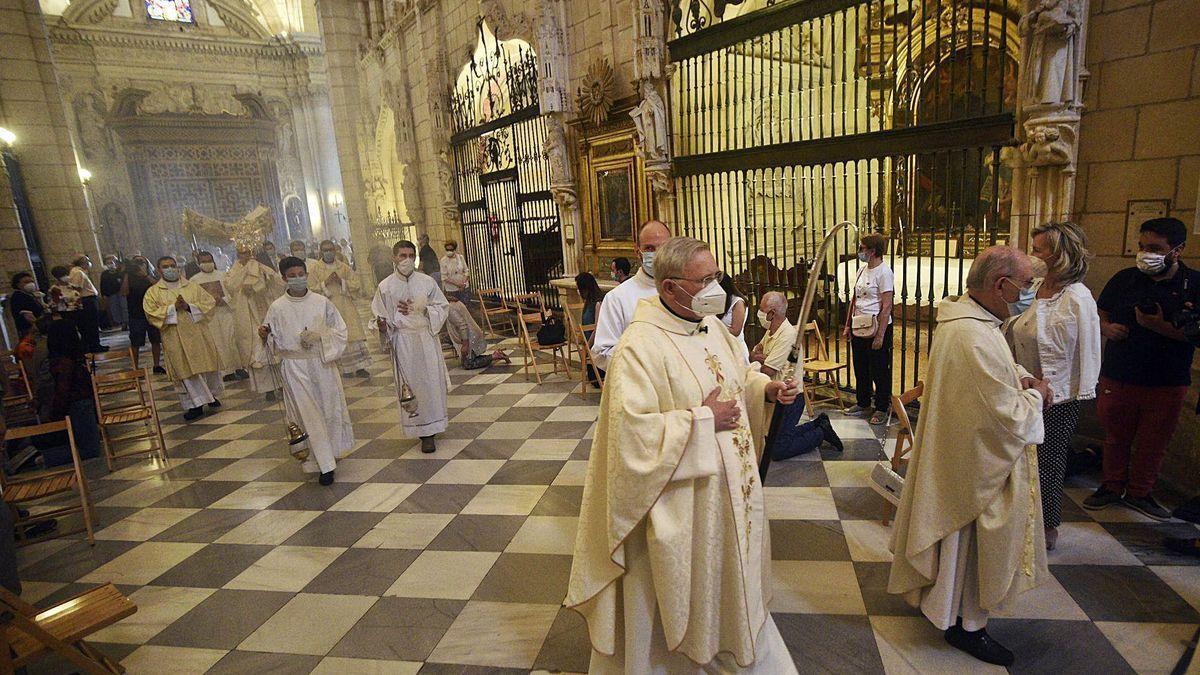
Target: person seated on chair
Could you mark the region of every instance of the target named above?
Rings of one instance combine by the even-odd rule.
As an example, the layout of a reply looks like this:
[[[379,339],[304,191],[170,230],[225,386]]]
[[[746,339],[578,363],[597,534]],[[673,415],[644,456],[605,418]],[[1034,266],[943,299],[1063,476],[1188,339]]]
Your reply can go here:
[[[69,416],[80,459],[90,459],[100,456],[101,439],[93,396],[91,375],[85,359],[85,349],[81,339],[71,322],[51,316],[38,321],[38,330],[45,333],[46,357],[37,363],[36,386],[30,383],[37,393],[36,405],[42,422],[57,421]],[[41,451],[46,468],[72,463],[66,433],[37,436],[33,442]]]
[[[600,304],[602,300],[602,292],[594,276],[586,271],[575,276],[576,287],[584,304],[580,318],[581,326],[594,325]],[[600,383],[593,367],[590,363],[587,367],[588,382],[599,389]],[[594,330],[582,331],[584,339],[590,348]]]
[[[456,352],[459,353],[461,366],[464,370],[472,370],[486,368],[497,361],[510,364],[511,360],[503,350],[497,349],[490,354],[487,353],[488,345],[485,334],[474,319],[458,294],[448,294],[449,311],[446,323],[447,332]]]

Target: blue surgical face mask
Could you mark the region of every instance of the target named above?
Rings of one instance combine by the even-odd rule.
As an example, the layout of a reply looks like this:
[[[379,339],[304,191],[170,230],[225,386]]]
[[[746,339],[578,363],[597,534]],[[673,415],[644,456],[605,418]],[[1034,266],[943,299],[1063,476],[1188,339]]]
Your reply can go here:
[[[653,277],[654,275],[653,265],[654,266],[655,251],[646,251],[641,254],[642,260],[642,268],[648,276]]]
[[[1010,316],[1016,316],[1025,312],[1031,306],[1036,294],[1035,288],[1031,287],[1027,289],[1020,289],[1017,301],[1012,303],[1008,303]]]
[[[865,264],[869,262],[869,256],[868,252],[864,251],[859,251],[857,254],[857,258],[860,262]]]

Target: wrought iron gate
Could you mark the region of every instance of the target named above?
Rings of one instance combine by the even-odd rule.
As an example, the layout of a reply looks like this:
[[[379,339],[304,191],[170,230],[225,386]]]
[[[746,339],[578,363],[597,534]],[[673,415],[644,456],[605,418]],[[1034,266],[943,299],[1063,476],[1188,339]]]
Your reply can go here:
[[[918,381],[934,323],[933,307],[943,296],[960,294],[974,254],[986,246],[1008,240],[1008,176],[1001,156],[1013,139],[1018,13],[1002,0],[817,0],[728,2],[720,0],[676,0],[674,39],[667,45],[676,68],[670,84],[674,132],[677,219],[682,232],[710,242],[721,265],[755,306],[763,293],[774,290],[787,294],[796,317],[808,265],[827,229],[840,220],[855,221],[862,235],[875,230],[891,239],[887,259],[895,273],[895,382],[897,391]],[[820,278],[814,317],[830,345],[831,355],[848,361],[841,330],[857,269],[855,240],[849,236],[838,242]],[[751,345],[762,335],[761,326],[746,326]]]
[[[472,284],[479,288],[502,288],[506,296],[530,292],[540,292],[547,306],[558,309],[558,295],[548,282],[564,273],[558,209],[550,193],[550,166],[543,152],[546,133],[545,121],[539,114],[537,87],[537,57],[528,45],[518,40],[497,41],[482,20],[478,24],[479,41],[470,63],[463,69],[451,98],[454,134],[451,140],[463,233],[463,250],[472,271]]]

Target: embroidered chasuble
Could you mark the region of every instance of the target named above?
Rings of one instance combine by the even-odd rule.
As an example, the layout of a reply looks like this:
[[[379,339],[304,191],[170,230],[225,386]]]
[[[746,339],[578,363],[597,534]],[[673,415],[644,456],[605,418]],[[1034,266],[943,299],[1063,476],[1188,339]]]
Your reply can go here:
[[[767,610],[770,556],[767,522],[757,465],[772,406],[763,401],[768,377],[750,370],[735,339],[714,316],[693,323],[670,313],[657,296],[641,299],[611,358],[587,472],[566,605],[580,612],[587,622],[592,648],[592,672],[683,672],[751,670],[774,673],[796,672]],[[711,411],[701,403],[715,387],[723,400],[736,400],[742,413],[738,429],[715,433]]]
[[[235,261],[225,276],[224,285],[230,296],[229,302],[233,309],[235,318],[235,345],[238,361],[249,368],[252,388],[259,393],[273,391],[273,385],[270,376],[260,367],[253,367],[255,345],[259,342],[257,331],[270,304],[282,293],[280,277],[277,272],[256,260],[252,259],[246,262]]]
[[[371,359],[366,343],[366,333],[363,322],[355,305],[355,299],[361,291],[361,283],[355,273],[346,262],[336,260],[331,264],[318,260],[307,260],[306,264],[311,290],[327,297],[340,314],[346,325],[347,335],[347,347],[339,361],[343,373],[352,373],[360,368],[365,368],[370,365]],[[332,282],[329,277],[334,274],[338,275]]]
[[[219,372],[220,367],[218,353],[209,329],[207,317],[215,308],[215,299],[199,285],[183,280],[172,285],[160,280],[148,289],[143,300],[143,308],[149,323],[161,331],[165,366],[171,379],[177,382],[202,374]],[[190,311],[178,312],[175,306],[176,299],[181,296],[190,305]]]
[[[209,316],[210,331],[213,339],[218,348],[218,356],[222,372],[226,374],[245,367],[245,363],[240,361],[237,348],[235,327],[236,319],[230,300],[230,294],[224,284],[224,272],[219,271],[197,273],[189,278],[190,283],[198,284],[214,297],[217,305]]]

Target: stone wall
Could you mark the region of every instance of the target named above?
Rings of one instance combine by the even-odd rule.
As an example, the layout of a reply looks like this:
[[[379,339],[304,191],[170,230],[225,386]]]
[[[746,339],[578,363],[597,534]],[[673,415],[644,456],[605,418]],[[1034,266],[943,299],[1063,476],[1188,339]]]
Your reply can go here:
[[[1132,256],[1122,255],[1126,233],[1126,212],[1128,200],[1170,200],[1170,214],[1186,222],[1192,234],[1184,257],[1190,266],[1200,266],[1200,216],[1197,212],[1197,189],[1200,184],[1200,8],[1194,0],[1091,0],[1086,64],[1090,75],[1085,92],[1085,111],[1081,124],[1075,212],[1088,233],[1096,256],[1089,283],[1097,293],[1113,273],[1134,263]],[[1200,392],[1200,363],[1193,368],[1194,386],[1162,475],[1164,479],[1185,492],[1200,492],[1200,420],[1192,411]]]

